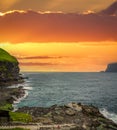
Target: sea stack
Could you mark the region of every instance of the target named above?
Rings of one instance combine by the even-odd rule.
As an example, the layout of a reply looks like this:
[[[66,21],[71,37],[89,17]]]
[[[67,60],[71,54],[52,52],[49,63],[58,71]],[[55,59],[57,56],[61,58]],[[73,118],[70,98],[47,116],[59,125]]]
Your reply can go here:
[[[19,75],[19,71],[20,71],[18,64],[19,65],[18,61],[17,60],[14,56],[10,55],[9,53],[4,50],[0,48],[0,86],[3,86],[8,85],[6,86],[19,82],[20,80],[20,83],[22,79]]]
[[[116,63],[112,63],[108,64],[106,69],[105,72],[117,72],[117,61]]]

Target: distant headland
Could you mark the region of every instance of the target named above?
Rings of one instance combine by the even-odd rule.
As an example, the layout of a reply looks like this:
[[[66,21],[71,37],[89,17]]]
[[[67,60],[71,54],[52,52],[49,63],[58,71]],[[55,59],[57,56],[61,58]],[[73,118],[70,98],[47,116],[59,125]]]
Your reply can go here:
[[[105,72],[117,72],[117,62],[113,63],[108,64],[106,69]]]

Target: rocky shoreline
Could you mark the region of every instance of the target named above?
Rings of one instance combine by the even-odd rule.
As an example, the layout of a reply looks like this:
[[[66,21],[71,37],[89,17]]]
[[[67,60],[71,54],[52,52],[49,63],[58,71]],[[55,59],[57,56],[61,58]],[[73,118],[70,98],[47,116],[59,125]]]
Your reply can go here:
[[[14,102],[18,100],[18,99],[23,97],[25,95],[25,91],[22,87],[22,86],[17,87],[19,88],[11,88],[3,87],[5,88],[0,88],[0,108],[6,106],[8,104],[12,104],[10,105],[14,104]],[[12,107],[9,109],[13,110],[15,108]]]
[[[117,130],[117,124],[116,124],[112,121],[106,118],[100,113],[98,108],[94,107],[95,106],[84,105],[80,103],[69,103],[69,104],[61,106],[55,105],[48,108],[36,107],[25,107],[19,108],[17,112],[23,112],[31,115],[32,117],[32,122],[35,123],[40,123],[44,125],[62,124],[74,124],[75,126],[75,128],[69,130]]]
[[[13,102],[17,99],[23,96],[24,96],[25,92],[23,89],[23,87],[13,88],[9,88],[7,87],[13,85],[17,84],[25,82],[24,81],[24,79],[20,73],[19,63],[17,59],[13,56],[11,55],[6,51],[0,48],[0,108],[4,108],[7,109],[6,106],[11,106],[12,106]],[[11,110],[12,107],[10,107]]]
[[[29,122],[25,124],[19,121],[15,122],[11,121],[12,126],[20,126],[25,125],[32,124],[35,126],[37,125],[35,124],[40,124],[42,126],[39,128],[44,127],[43,130],[53,130],[53,127],[50,127],[51,126],[58,126],[58,128],[56,129],[67,130],[117,130],[117,123],[116,125],[113,121],[106,118],[102,115],[97,107],[90,105],[86,105],[79,103],[68,103],[70,104],[60,106],[56,105],[46,108],[42,107],[24,107],[20,108],[15,112],[18,113],[24,113],[30,115],[32,118],[33,119]],[[13,102],[20,98],[21,98],[25,95],[25,91],[22,86],[17,87],[19,88],[2,88],[0,92],[0,105],[7,102],[8,103],[13,104]],[[14,108],[10,108],[9,111],[12,111],[13,109]],[[68,125],[65,127],[66,123]],[[45,127],[49,125],[49,127]],[[62,126],[64,126],[64,129],[63,128]]]

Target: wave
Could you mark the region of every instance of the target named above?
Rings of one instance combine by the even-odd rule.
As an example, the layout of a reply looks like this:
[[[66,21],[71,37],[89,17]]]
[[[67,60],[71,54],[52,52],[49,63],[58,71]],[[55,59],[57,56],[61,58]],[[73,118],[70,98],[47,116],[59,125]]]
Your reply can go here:
[[[6,87],[9,88],[19,88],[17,87],[22,86],[22,84],[18,85],[20,84],[16,84],[14,85]]]
[[[23,89],[28,90],[32,90],[34,88],[25,86],[24,85]]]
[[[110,112],[104,108],[99,110],[101,111],[100,112],[107,118],[111,120],[116,123],[117,123],[117,114],[116,114],[112,112]]]
[[[25,95],[23,97],[19,98],[14,97],[17,99],[13,102],[13,105],[12,105],[14,109],[12,110],[14,111],[18,110],[17,105],[19,103],[23,100],[28,96],[28,91],[25,90]]]
[[[19,88],[21,85],[22,89],[27,90],[32,90],[34,88],[30,87],[30,84],[28,83],[21,83],[23,84],[18,84],[7,87],[8,88]]]
[[[30,91],[34,88],[30,87],[30,84],[25,82],[26,83],[23,83],[15,85],[10,86],[7,88],[17,88],[22,87],[23,90],[24,88],[25,93],[23,97],[20,98],[14,97],[15,101],[14,100],[12,107],[13,105],[14,110],[13,111],[19,110],[18,109],[17,103],[18,104],[28,96],[29,92]]]
[[[13,102],[15,103],[13,104],[17,104],[20,103],[21,100],[25,99],[28,95],[28,91],[25,91],[25,95],[23,97],[15,99],[17,100]]]

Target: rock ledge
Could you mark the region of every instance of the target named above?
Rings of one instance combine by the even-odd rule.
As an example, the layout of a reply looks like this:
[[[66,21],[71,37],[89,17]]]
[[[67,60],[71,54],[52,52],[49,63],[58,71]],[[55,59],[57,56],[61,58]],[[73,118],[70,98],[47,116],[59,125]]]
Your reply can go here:
[[[115,130],[117,129],[117,125],[110,120],[105,118],[99,111],[99,109],[93,106],[83,105],[79,103],[70,103],[67,105],[61,106],[55,105],[48,108],[36,107],[24,107],[19,109],[18,112],[22,112],[30,114],[33,118],[33,122],[36,123],[40,123],[44,125],[63,124],[75,124],[76,127],[69,130]]]

